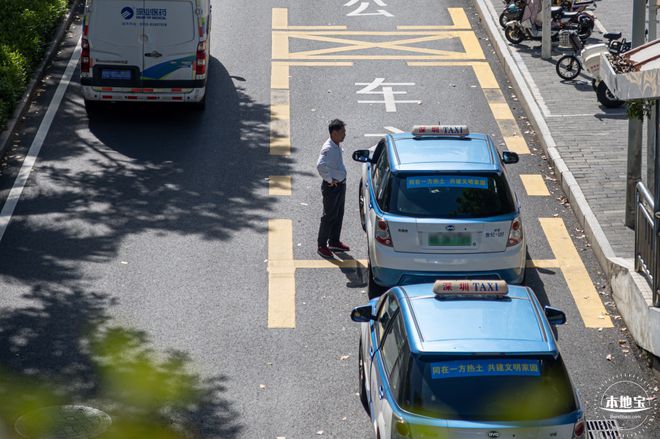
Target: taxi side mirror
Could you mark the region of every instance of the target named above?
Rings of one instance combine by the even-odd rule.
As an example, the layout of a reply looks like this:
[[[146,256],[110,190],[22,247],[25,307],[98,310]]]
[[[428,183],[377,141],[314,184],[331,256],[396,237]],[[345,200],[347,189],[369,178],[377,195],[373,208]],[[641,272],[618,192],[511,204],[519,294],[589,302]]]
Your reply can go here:
[[[374,319],[374,315],[372,313],[372,305],[362,305],[364,306],[359,306],[353,309],[351,313],[351,320],[355,322],[368,322]]]
[[[502,154],[502,159],[505,164],[509,164],[518,163],[519,159],[519,157],[517,153],[509,151],[503,151]]]
[[[545,306],[544,309],[545,314],[548,320],[551,325],[560,325],[565,324],[567,320],[566,316],[564,312],[556,308],[548,306]]]
[[[368,150],[358,150],[354,152],[353,151],[352,157],[354,161],[365,163],[369,163],[371,162],[370,155],[370,151]]]

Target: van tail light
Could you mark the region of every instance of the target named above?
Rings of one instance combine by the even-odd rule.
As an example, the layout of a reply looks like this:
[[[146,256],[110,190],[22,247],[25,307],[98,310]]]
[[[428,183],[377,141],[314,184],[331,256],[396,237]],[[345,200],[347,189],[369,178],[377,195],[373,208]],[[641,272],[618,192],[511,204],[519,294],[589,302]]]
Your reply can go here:
[[[206,75],[207,63],[207,41],[200,41],[197,46],[196,57],[195,72],[197,76],[202,78]]]
[[[573,437],[573,439],[582,439],[586,437],[586,427],[585,422],[583,417],[582,416],[574,426]]]
[[[392,239],[389,231],[389,227],[387,221],[382,218],[377,216],[376,218],[375,239],[381,244],[389,247],[393,247]]]
[[[522,222],[519,216],[512,221],[509,235],[507,243],[507,247],[511,247],[520,244],[523,238]]]
[[[81,43],[81,74],[89,74],[90,70],[90,49],[89,44],[87,38],[82,38]]]

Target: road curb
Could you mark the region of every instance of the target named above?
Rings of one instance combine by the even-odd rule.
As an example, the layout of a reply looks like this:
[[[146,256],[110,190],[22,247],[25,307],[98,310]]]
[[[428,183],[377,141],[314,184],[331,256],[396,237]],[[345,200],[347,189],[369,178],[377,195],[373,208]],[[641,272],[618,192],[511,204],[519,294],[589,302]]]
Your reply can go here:
[[[75,12],[79,5],[81,0],[73,0],[68,12],[56,30],[55,35],[42,60],[32,74],[26,90],[14,111],[11,118],[7,122],[6,129],[0,133],[0,157],[4,155],[8,148],[11,137],[16,130],[19,122],[28,109],[37,87],[38,83],[42,78],[48,66],[54,57],[58,48],[65,36],[67,30],[74,18]]]
[[[515,59],[501,33],[497,21],[498,16],[494,8],[483,0],[474,0],[474,3],[497,55],[516,93],[521,97],[520,101],[541,141],[545,154],[555,169],[555,173],[589,242],[600,265],[605,272],[612,289],[612,294],[618,309],[629,328],[631,334],[639,345],[656,356],[660,356],[660,337],[653,336],[654,328],[660,332],[660,313],[655,312],[648,300],[649,289],[645,280],[635,272],[632,262],[616,256],[609,242],[575,178],[562,158],[539,106]]]

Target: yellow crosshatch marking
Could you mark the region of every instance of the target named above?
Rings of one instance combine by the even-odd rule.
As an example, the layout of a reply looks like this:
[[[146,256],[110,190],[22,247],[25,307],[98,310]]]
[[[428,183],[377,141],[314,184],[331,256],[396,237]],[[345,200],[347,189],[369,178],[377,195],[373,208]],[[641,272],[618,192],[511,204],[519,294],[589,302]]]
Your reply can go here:
[[[289,31],[283,32],[273,31],[273,41],[278,41],[273,46],[273,60],[280,60],[428,60],[481,60],[485,58],[475,34],[471,31],[392,31],[388,32],[368,31]],[[415,46],[415,44],[453,39],[457,38],[461,41],[464,51],[458,51],[435,49]],[[294,39],[335,44],[335,46],[318,49],[295,52],[289,52],[290,39]],[[364,52],[372,49],[386,49],[395,52],[391,54],[349,54],[345,52]],[[392,40],[382,41],[366,41],[355,37],[396,37]]]
[[[394,31],[348,31],[345,26],[288,26],[288,10],[284,8],[273,9],[272,60],[302,60],[306,61],[331,60],[428,60],[428,61],[465,59],[484,60],[485,56],[463,10],[459,8],[451,8],[450,13],[454,24],[449,26],[403,26]],[[444,40],[459,39],[465,51],[442,50],[415,46],[417,44]],[[296,52],[290,52],[290,43],[292,39],[334,44],[334,46]],[[383,49],[394,52],[389,54],[363,53],[372,49]],[[365,41],[363,37],[391,37],[385,41]],[[360,54],[346,52],[362,52]]]

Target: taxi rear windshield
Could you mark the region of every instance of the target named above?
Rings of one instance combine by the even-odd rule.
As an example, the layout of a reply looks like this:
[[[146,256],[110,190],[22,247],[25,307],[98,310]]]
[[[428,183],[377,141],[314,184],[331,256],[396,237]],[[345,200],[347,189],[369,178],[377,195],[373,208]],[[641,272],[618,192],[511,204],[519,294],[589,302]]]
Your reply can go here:
[[[447,359],[443,357],[421,359],[413,357],[406,374],[397,399],[402,409],[420,415],[444,419],[478,421],[520,421],[545,419],[571,413],[577,409],[573,390],[561,357],[525,358],[513,358]]]
[[[436,218],[478,218],[489,217],[513,213],[516,209],[513,196],[504,176],[494,173],[463,175],[446,174],[424,175],[399,175],[392,178],[391,197],[388,203],[389,212],[405,216]]]

